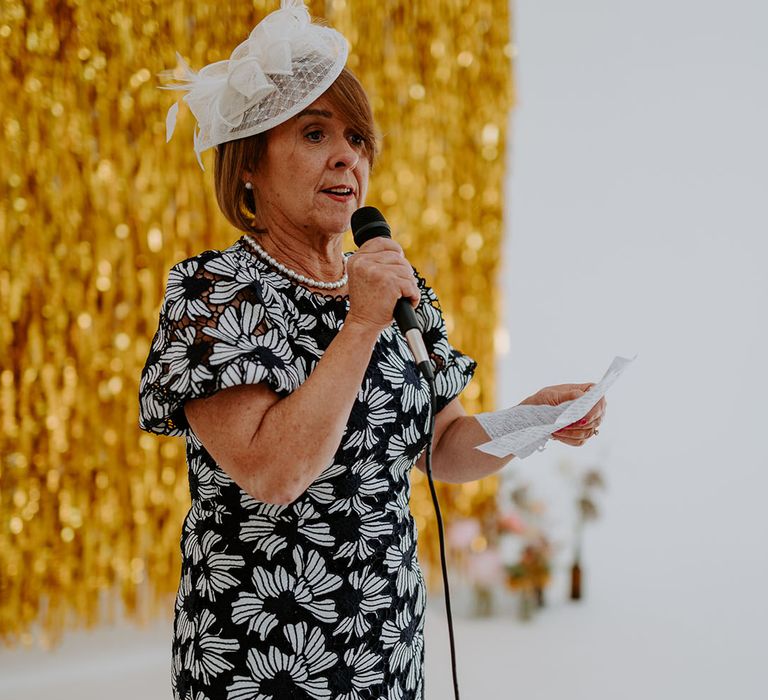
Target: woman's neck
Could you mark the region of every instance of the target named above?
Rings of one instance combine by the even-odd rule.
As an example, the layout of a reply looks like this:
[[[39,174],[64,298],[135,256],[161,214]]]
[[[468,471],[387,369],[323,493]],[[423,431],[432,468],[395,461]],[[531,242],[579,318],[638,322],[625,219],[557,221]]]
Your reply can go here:
[[[252,236],[266,252],[279,262],[294,271],[316,280],[329,282],[338,280],[344,273],[344,268],[342,251],[343,233],[329,235],[320,233],[312,234],[298,234],[273,224],[265,228],[264,232]]]

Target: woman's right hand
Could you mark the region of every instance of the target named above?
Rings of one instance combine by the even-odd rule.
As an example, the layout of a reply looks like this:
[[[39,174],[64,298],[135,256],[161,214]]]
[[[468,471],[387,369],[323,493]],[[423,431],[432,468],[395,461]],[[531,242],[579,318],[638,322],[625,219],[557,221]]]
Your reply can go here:
[[[395,302],[402,297],[408,298],[414,307],[418,305],[420,298],[420,293],[412,267],[405,257],[401,246],[390,238],[378,237],[367,241],[349,259],[347,265],[350,305],[346,323],[359,323],[379,331],[392,323]]]

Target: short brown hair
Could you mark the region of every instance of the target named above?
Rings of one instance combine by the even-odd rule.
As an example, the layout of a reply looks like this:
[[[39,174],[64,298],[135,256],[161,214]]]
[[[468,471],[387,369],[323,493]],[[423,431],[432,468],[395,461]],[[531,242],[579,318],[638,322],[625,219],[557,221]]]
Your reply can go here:
[[[269,131],[255,135],[222,143],[215,148],[214,180],[217,202],[222,212],[229,222],[238,229],[248,232],[260,231],[255,226],[256,211],[253,191],[246,189],[242,176],[245,170],[254,171],[265,154]],[[340,117],[363,137],[363,147],[372,169],[377,149],[377,142],[372,111],[367,95],[359,81],[352,72],[345,68],[324,94],[338,111]]]

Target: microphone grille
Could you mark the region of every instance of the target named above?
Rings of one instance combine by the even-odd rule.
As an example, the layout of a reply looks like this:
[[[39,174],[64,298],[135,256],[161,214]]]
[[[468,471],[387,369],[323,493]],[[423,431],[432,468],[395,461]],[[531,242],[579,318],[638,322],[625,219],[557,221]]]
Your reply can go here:
[[[382,236],[391,237],[391,230],[383,215],[377,208],[370,206],[366,206],[357,210],[352,214],[351,221],[351,227],[355,244],[359,247],[372,238]]]

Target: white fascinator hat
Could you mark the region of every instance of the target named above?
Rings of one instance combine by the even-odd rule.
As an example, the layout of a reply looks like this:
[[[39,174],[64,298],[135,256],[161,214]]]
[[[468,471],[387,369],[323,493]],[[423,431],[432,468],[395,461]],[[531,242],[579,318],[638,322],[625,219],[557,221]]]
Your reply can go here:
[[[281,7],[264,18],[251,32],[247,39],[235,48],[229,59],[211,63],[195,73],[177,51],[178,67],[158,73],[161,78],[175,83],[159,86],[164,89],[187,91],[183,98],[198,121],[194,136],[194,148],[200,167],[204,170],[200,154],[209,148],[225,142],[264,132],[296,115],[321,96],[340,74],[347,60],[348,46],[346,39],[336,30],[313,23],[302,0],[281,0]],[[170,141],[174,132],[180,99],[169,108],[166,119],[166,140]]]

